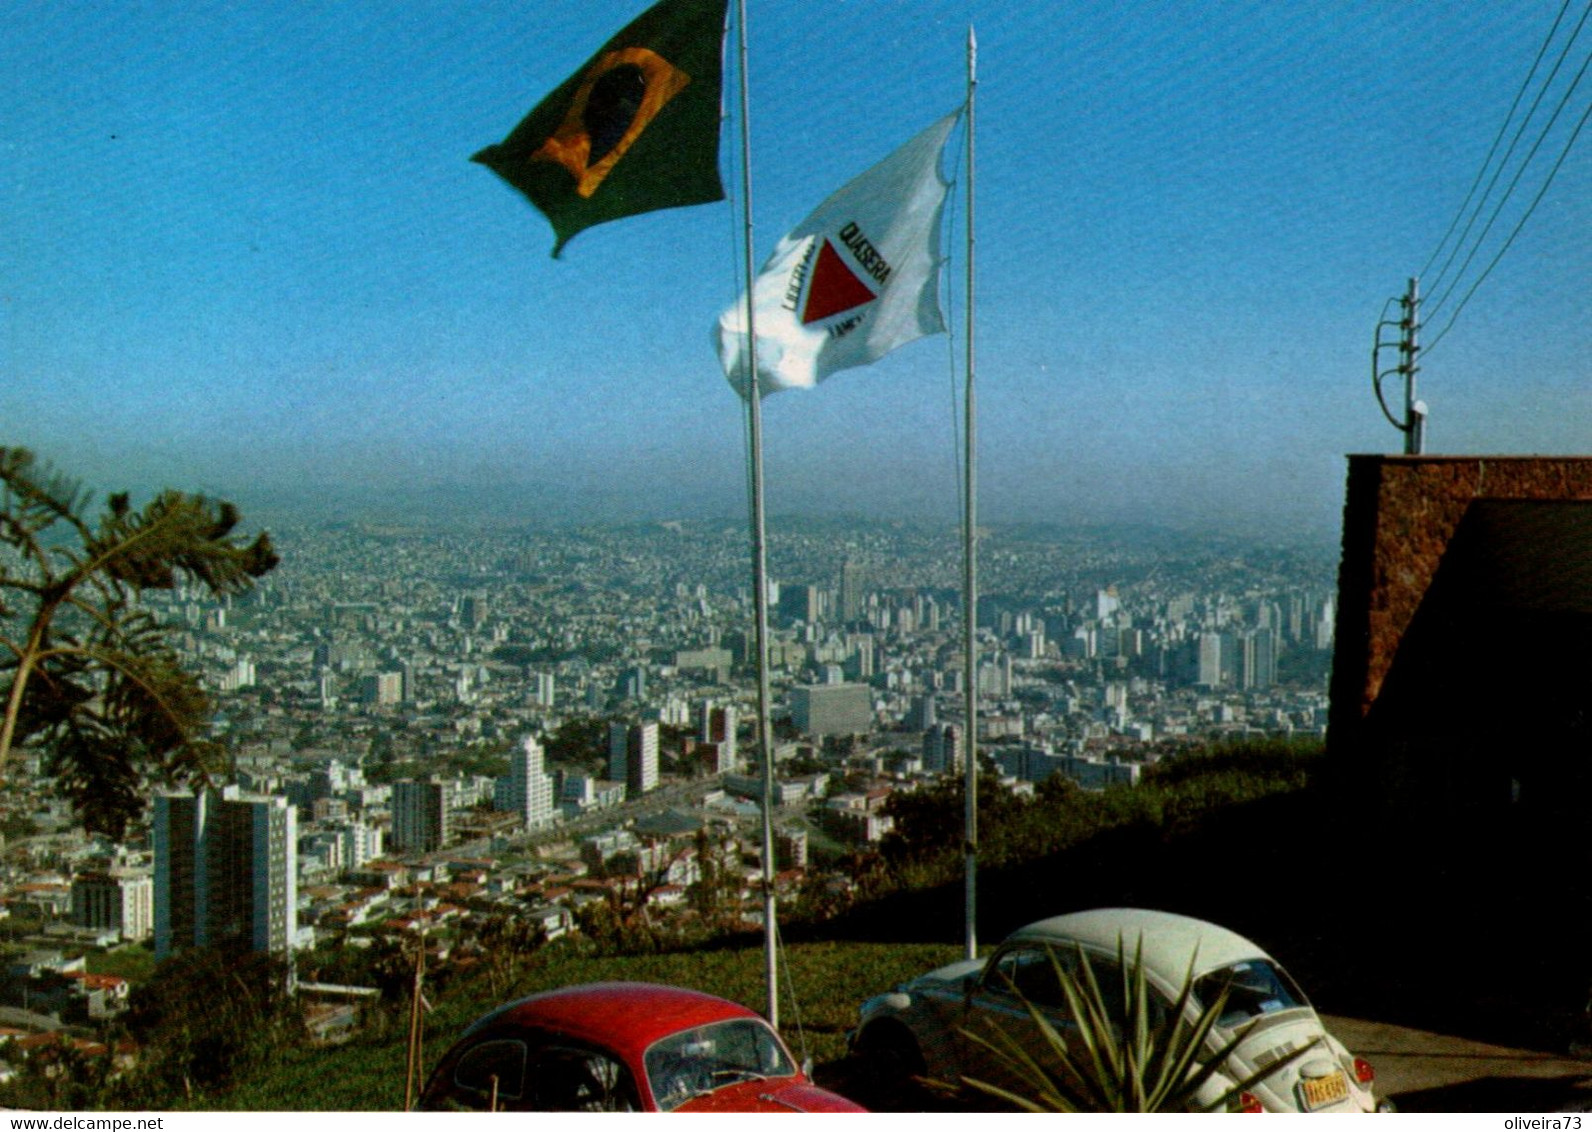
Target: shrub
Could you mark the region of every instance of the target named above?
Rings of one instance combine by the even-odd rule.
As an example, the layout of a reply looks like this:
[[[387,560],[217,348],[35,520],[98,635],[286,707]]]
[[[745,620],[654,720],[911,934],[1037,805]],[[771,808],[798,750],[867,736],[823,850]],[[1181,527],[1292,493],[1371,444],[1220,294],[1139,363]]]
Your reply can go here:
[[[1227,986],[1209,1003],[1198,1002],[1193,993],[1194,957],[1170,1010],[1155,1002],[1142,966],[1142,939],[1130,962],[1118,940],[1119,997],[1104,993],[1083,948],[1077,948],[1077,971],[1067,969],[1052,951],[1051,961],[1066,1004],[1072,1043],[1040,1008],[1017,992],[1042,1038],[1043,1048],[1035,1052],[993,1023],[989,1035],[963,1031],[990,1052],[1020,1085],[1020,1091],[968,1077],[966,1085],[1031,1112],[1129,1112],[1210,1111],[1227,1109],[1241,1094],[1315,1048],[1315,1040],[1240,1080],[1211,1099],[1212,1085],[1243,1037],[1235,1037],[1211,1054],[1206,1053],[1207,1041],[1229,998]],[[1192,1022],[1188,1017],[1191,1002],[1200,1007]]]

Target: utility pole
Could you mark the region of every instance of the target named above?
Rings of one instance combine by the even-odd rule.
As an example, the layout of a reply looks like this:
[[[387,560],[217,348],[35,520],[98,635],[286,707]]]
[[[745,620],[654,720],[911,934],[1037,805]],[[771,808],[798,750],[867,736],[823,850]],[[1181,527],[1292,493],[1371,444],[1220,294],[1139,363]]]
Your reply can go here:
[[[1405,455],[1424,455],[1427,406],[1416,396],[1419,348],[1420,312],[1419,280],[1413,277],[1408,280],[1407,296],[1400,302],[1403,309],[1399,347],[1400,362],[1397,370],[1404,376],[1405,394],[1405,414],[1403,428],[1405,436]]]

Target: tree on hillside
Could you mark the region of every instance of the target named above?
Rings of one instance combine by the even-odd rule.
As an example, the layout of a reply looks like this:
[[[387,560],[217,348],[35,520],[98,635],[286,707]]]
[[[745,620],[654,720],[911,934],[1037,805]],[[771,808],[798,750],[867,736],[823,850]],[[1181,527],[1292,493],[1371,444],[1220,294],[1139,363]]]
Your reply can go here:
[[[153,1110],[193,1103],[195,1092],[225,1089],[283,1050],[304,1042],[303,1012],[291,990],[287,959],[267,953],[240,953],[214,947],[185,950],[163,961],[150,978],[134,987],[121,1023],[141,1051],[137,1070],[112,1084],[112,1090],[84,1107]]]
[[[587,768],[596,767],[600,773],[607,751],[607,723],[603,718],[592,716],[572,716],[564,721],[557,730],[543,740],[544,750],[549,764],[579,765]]]
[[[167,490],[136,511],[125,492],[108,497],[99,516],[89,516],[90,495],[75,482],[39,464],[26,449],[0,447],[0,691],[5,708],[0,723],[0,778],[13,746],[31,742],[46,752],[48,773],[89,830],[118,837],[143,807],[147,778],[174,784],[204,780],[218,752],[202,735],[212,707],[196,678],[181,667],[170,641],[170,630],[138,602],[143,592],[196,584],[218,597],[244,593],[279,561],[266,533],[246,542],[231,536],[240,516],[231,504]]]
[[[527,959],[548,941],[546,931],[542,924],[507,915],[499,914],[470,921],[461,933],[460,949],[480,955],[491,999],[501,1002],[518,983]]]

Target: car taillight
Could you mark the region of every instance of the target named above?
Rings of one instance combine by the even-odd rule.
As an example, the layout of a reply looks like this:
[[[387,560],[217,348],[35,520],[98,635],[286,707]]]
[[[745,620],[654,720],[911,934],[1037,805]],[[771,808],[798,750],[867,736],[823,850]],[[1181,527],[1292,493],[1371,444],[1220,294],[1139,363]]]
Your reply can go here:
[[[1250,1092],[1244,1091],[1238,1095],[1235,1111],[1242,1113],[1261,1113],[1265,1111],[1259,1098]]]
[[[1353,1061],[1353,1070],[1356,1081],[1361,1084],[1368,1084],[1375,1080],[1375,1072],[1373,1067],[1365,1058],[1356,1057]]]

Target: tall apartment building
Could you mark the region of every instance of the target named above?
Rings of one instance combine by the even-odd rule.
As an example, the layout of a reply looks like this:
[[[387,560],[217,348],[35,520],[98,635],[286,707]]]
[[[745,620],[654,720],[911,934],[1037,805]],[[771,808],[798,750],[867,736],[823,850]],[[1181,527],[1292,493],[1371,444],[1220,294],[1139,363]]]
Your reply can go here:
[[[107,872],[87,872],[74,877],[71,888],[72,924],[96,930],[115,929],[124,941],[141,941],[150,937],[154,930],[154,885],[152,873],[145,871],[115,869]]]
[[[738,765],[737,732],[737,713],[733,706],[714,706],[708,702],[703,702],[700,709],[700,741],[716,746],[716,755],[710,773],[725,773],[734,771]]]
[[[1318,611],[1313,623],[1314,627],[1313,639],[1314,647],[1319,650],[1327,650],[1333,647],[1335,624],[1335,606],[1332,598],[1327,598]]]
[[[526,829],[535,829],[549,824],[557,817],[554,776],[544,771],[544,748],[534,736],[527,736],[516,751],[510,756],[509,774],[498,780],[495,801],[495,809],[518,814],[522,819]]]
[[[237,786],[228,786],[219,791],[161,793],[156,796],[153,819],[155,952],[159,959],[189,947],[217,946],[260,952],[287,953],[297,935],[296,811],[284,797],[246,794]]]
[[[404,780],[394,783],[392,797],[392,841],[395,849],[412,853],[427,852],[443,847],[450,839],[451,831],[449,790],[447,784],[434,780]]]
[[[847,634],[848,659],[847,663],[848,669],[858,682],[867,682],[874,676],[876,664],[875,641],[870,633]]]
[[[628,774],[628,734],[630,725],[621,721],[610,721],[608,728],[608,748],[607,779],[620,782],[626,781]]]
[[[1240,641],[1242,664],[1240,686],[1245,689],[1266,689],[1275,685],[1277,678],[1277,633],[1273,628],[1263,627],[1245,632]]]
[[[610,724],[608,778],[626,783],[627,797],[636,798],[657,787],[659,778],[658,724],[654,722],[631,724],[615,721]]]
[[[946,723],[929,727],[925,733],[922,748],[924,770],[931,773],[955,772],[961,769],[963,760],[962,730],[954,724]]]
[[[1196,685],[1215,688],[1222,686],[1225,665],[1223,634],[1207,631],[1199,634],[1196,640],[1196,668],[1193,681]]]
[[[865,612],[866,586],[866,574],[862,565],[850,559],[842,563],[839,587],[840,620],[848,624],[860,620]]]

